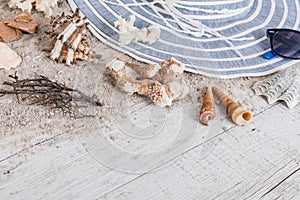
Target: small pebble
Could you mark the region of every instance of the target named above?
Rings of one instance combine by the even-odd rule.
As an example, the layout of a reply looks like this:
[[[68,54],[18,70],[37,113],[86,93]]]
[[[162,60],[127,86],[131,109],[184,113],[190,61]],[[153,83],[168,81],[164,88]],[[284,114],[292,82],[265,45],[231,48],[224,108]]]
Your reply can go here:
[[[28,124],[27,120],[23,119],[21,119],[20,121],[19,119],[19,124],[22,126],[26,126]]]

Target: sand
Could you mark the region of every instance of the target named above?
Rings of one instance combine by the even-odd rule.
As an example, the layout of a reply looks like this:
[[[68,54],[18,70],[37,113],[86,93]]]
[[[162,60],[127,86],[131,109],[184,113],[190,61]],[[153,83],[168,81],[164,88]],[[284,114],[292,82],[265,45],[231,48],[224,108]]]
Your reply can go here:
[[[0,116],[0,146],[1,150],[0,159],[5,159],[17,152],[26,151],[30,151],[31,147],[44,143],[51,140],[50,144],[55,144],[55,140],[58,136],[65,135],[67,140],[76,137],[76,132],[81,128],[83,122],[83,118],[87,119],[91,118],[100,123],[104,120],[108,120],[114,104],[114,95],[111,93],[116,93],[121,97],[127,95],[118,91],[118,88],[114,87],[112,79],[108,75],[104,74],[105,65],[115,57],[119,57],[130,62],[138,62],[133,59],[105,45],[89,33],[87,42],[95,53],[93,62],[81,61],[70,66],[53,61],[48,58],[49,52],[42,51],[49,46],[50,40],[48,33],[50,18],[45,18],[44,13],[33,11],[31,16],[40,24],[37,34],[23,34],[16,40],[6,44],[23,57],[22,63],[14,69],[8,70],[0,69],[0,87],[2,87],[2,82],[8,78],[8,75],[16,73],[21,78],[31,78],[37,75],[43,75],[53,80],[64,83],[68,86],[82,89],[88,94],[95,95],[96,99],[103,103],[105,106],[98,107],[86,108],[79,112],[76,116],[65,114],[60,110],[52,110],[46,107],[35,105],[22,105],[18,103],[15,95],[7,95],[0,98],[0,105],[1,109]],[[266,102],[263,98],[255,97],[254,93],[251,88],[254,82],[264,77],[252,78],[247,77],[227,80],[212,78],[190,73],[183,74],[190,88],[190,93],[195,104],[195,110],[200,109],[204,94],[208,86],[216,85],[227,94],[240,103],[247,109],[255,113],[260,112],[262,107],[258,105],[257,101]],[[7,1],[1,0],[0,8],[1,18],[0,20],[6,18],[11,19],[22,11],[16,9],[12,9],[7,6]],[[54,11],[54,16],[64,12],[70,15],[71,11],[67,3],[64,1]],[[190,99],[183,99],[181,103],[189,103]],[[131,98],[144,99],[135,95]],[[226,120],[229,116],[221,116]],[[196,121],[199,117],[194,115]]]

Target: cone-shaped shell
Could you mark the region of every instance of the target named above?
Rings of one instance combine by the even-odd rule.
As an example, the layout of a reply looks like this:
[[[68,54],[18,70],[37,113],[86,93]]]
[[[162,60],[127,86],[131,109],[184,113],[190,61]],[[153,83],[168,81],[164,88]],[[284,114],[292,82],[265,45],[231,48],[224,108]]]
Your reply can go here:
[[[240,105],[235,102],[219,90],[218,88],[214,87],[212,89],[218,97],[226,107],[226,110],[229,115],[232,119],[232,121],[238,125],[244,125],[250,121],[252,117],[251,113],[248,113],[250,112],[244,110]]]
[[[204,97],[201,109],[200,111],[199,120],[200,123],[206,126],[208,126],[208,122],[214,118],[215,116],[215,105],[214,100],[211,89],[209,88],[208,88]]]

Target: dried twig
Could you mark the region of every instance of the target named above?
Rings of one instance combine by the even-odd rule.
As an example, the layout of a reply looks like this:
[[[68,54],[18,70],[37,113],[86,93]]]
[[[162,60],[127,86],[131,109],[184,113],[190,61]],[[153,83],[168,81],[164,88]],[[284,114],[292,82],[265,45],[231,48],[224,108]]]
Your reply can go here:
[[[4,81],[3,85],[12,87],[8,90],[0,89],[0,96],[12,94],[16,95],[19,103],[22,104],[33,105],[33,104],[46,106],[52,109],[61,109],[65,112],[71,113],[71,107],[82,107],[77,103],[82,102],[86,102],[96,106],[102,106],[102,102],[96,101],[94,96],[92,97],[84,94],[84,93],[77,89],[70,88],[63,84],[52,81],[48,78],[41,75],[37,78],[31,79],[25,79],[19,80],[19,78],[16,74],[8,76],[14,80],[10,81]]]

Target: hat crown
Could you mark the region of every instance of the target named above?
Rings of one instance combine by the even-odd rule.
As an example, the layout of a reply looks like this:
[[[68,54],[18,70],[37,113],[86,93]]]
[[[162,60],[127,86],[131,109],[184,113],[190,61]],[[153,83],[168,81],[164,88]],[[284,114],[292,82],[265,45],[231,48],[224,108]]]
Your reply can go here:
[[[269,74],[294,64],[295,61],[278,58],[268,61],[261,56],[269,50],[270,44],[266,34],[266,28],[277,28],[300,29],[300,7],[299,0],[274,0],[270,1],[256,0],[149,0],[68,0],[73,10],[78,6],[90,21],[92,32],[103,42],[141,61],[151,63],[158,63],[171,57],[175,57],[179,61],[185,64],[187,71],[220,78],[230,78],[244,76],[256,76]],[[119,31],[114,25],[120,16],[127,21],[132,15],[136,17],[134,26],[141,29],[151,26],[156,26],[161,30],[159,39],[154,43],[135,41],[125,46],[120,46]]]

